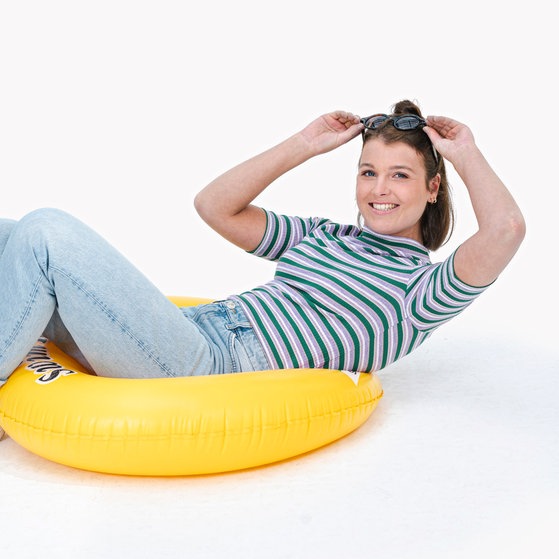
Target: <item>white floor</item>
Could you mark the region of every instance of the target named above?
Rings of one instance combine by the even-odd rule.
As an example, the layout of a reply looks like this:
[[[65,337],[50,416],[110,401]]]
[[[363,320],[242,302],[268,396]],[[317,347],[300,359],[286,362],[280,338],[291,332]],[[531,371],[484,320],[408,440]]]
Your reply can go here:
[[[506,6],[473,0],[463,6],[440,0],[390,2],[258,1],[100,0],[94,2],[21,0],[0,3],[0,160],[1,216],[16,218],[39,206],[60,206],[93,225],[169,294],[215,297],[250,288],[269,278],[273,268],[229,246],[201,224],[192,210],[192,196],[220,172],[283,139],[323,112],[341,108],[364,115],[387,110],[400,98],[417,98],[426,114],[446,114],[469,124],[485,154],[518,200],[529,223],[526,242],[506,273],[464,314],[438,332],[420,350],[380,373],[386,395],[368,421],[355,433],[323,449],[268,467],[223,475],[164,479],[109,476],[67,468],[34,456],[9,440],[0,443],[0,559],[196,558],[259,559],[291,558],[412,559],[557,558],[559,515],[559,346],[557,339],[557,140],[553,111],[559,94],[555,77],[557,44],[556,19],[543,0]],[[264,193],[261,205],[285,213],[327,216],[346,223],[355,221],[354,176],[360,146],[355,141],[296,170]],[[464,186],[449,168],[458,210],[457,234],[436,261],[476,229]]]

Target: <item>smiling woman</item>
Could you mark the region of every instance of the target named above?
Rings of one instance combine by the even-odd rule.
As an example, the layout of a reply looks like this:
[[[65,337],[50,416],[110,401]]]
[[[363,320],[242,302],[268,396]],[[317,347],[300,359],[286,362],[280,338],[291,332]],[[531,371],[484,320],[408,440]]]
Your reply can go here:
[[[421,155],[415,150],[404,143],[386,144],[380,138],[366,142],[363,148],[357,182],[356,198],[361,217],[369,228],[383,234],[413,239],[421,243],[423,239],[420,222],[422,216],[426,211],[426,203],[435,204],[440,183],[439,173],[426,182],[424,162]]]
[[[390,234],[414,238],[430,250],[436,250],[442,245],[452,231],[454,217],[444,161],[423,131],[427,123],[419,114],[419,110],[415,105],[408,102],[401,102],[394,107],[395,115],[375,115],[361,120],[364,126],[363,135],[363,148],[360,163],[361,172],[358,178],[357,195],[359,209],[372,196],[377,198],[368,204],[377,210],[389,211],[404,205],[403,212],[407,216],[399,226],[403,228]],[[407,200],[406,204],[392,203],[390,208],[386,207],[391,196],[396,197],[400,196]],[[417,197],[414,212],[409,203],[414,193]],[[383,176],[380,169],[374,168],[382,163],[385,167]],[[378,226],[391,227],[387,222]],[[365,199],[360,199],[360,192]]]
[[[82,370],[106,377],[138,378],[198,376],[278,369],[328,369],[370,373],[384,368],[417,348],[440,326],[465,309],[493,282],[515,253],[524,235],[523,217],[510,194],[481,155],[467,126],[446,117],[430,117],[424,120],[415,104],[406,101],[396,104],[393,114],[364,118],[340,110],[323,115],[286,140],[216,178],[195,197],[195,207],[206,222],[228,240],[254,255],[278,262],[274,278],[266,284],[222,300],[178,308],[102,238],[78,220],[56,209],[35,210],[17,222],[0,220],[0,284],[9,296],[0,298],[0,384],[4,383],[43,334],[79,363]],[[315,156],[337,148],[362,134],[364,142],[357,181],[357,202],[362,218],[361,226],[334,223],[328,218],[280,215],[252,204],[256,197],[283,174]],[[470,194],[480,229],[443,262],[431,263],[429,252],[446,240],[453,221],[444,158],[454,165]]]
[[[196,197],[196,207],[206,222],[227,239],[258,256],[277,261],[276,277],[264,286],[232,297],[243,309],[256,331],[271,367],[325,366],[369,371],[381,369],[419,346],[435,329],[463,310],[493,281],[515,253],[524,235],[524,220],[515,202],[479,152],[467,126],[445,117],[423,118],[416,104],[405,100],[395,105],[393,114],[361,118],[341,110],[321,116],[301,131],[275,147],[239,165],[213,181]],[[361,134],[364,141],[356,190],[361,226],[341,225],[324,218],[289,217],[253,206],[252,201],[280,176],[314,156],[339,147]],[[444,158],[449,159],[463,176],[478,214],[480,189],[494,202],[499,218],[494,220],[480,219],[480,231],[443,262],[432,264],[428,252],[440,247],[452,230],[453,211],[448,189]],[[487,264],[480,268],[477,258]],[[476,174],[469,168],[474,163]]]

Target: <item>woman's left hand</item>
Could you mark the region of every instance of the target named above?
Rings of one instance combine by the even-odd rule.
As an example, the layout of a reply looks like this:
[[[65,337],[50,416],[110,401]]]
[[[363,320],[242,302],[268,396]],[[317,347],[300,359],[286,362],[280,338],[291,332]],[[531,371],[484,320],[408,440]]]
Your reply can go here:
[[[454,164],[456,158],[466,149],[470,148],[475,145],[475,141],[472,132],[466,125],[447,117],[441,116],[430,116],[426,118],[427,126],[423,129],[429,137],[436,150],[446,159]]]
[[[438,152],[453,165],[468,191],[478,225],[478,230],[457,249],[454,260],[454,268],[458,277],[467,284],[474,286],[484,286],[493,282],[507,265],[522,242],[525,232],[525,223],[521,212],[511,194],[490,166],[476,145],[471,131],[467,126],[455,120],[440,116],[429,116],[424,130]]]

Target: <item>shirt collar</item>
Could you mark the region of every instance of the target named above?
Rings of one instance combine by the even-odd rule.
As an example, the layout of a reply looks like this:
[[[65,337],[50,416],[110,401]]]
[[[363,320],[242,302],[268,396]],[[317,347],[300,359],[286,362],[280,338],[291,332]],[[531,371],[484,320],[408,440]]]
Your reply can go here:
[[[426,263],[430,263],[430,255],[427,248],[417,241],[407,238],[380,234],[372,230],[366,226],[363,226],[358,235],[359,239],[366,244],[374,248],[376,253],[394,257],[418,259]]]

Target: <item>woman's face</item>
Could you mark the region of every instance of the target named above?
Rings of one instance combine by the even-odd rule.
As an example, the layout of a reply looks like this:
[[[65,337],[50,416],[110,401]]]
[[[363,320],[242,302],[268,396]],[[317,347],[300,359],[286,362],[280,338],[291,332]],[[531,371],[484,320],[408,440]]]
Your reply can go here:
[[[356,192],[357,206],[366,226],[377,233],[408,238],[422,242],[419,221],[428,202],[436,198],[440,180],[439,174],[427,184],[423,157],[407,144],[400,142],[386,144],[380,139],[373,139],[366,142],[363,148],[358,171]]]

